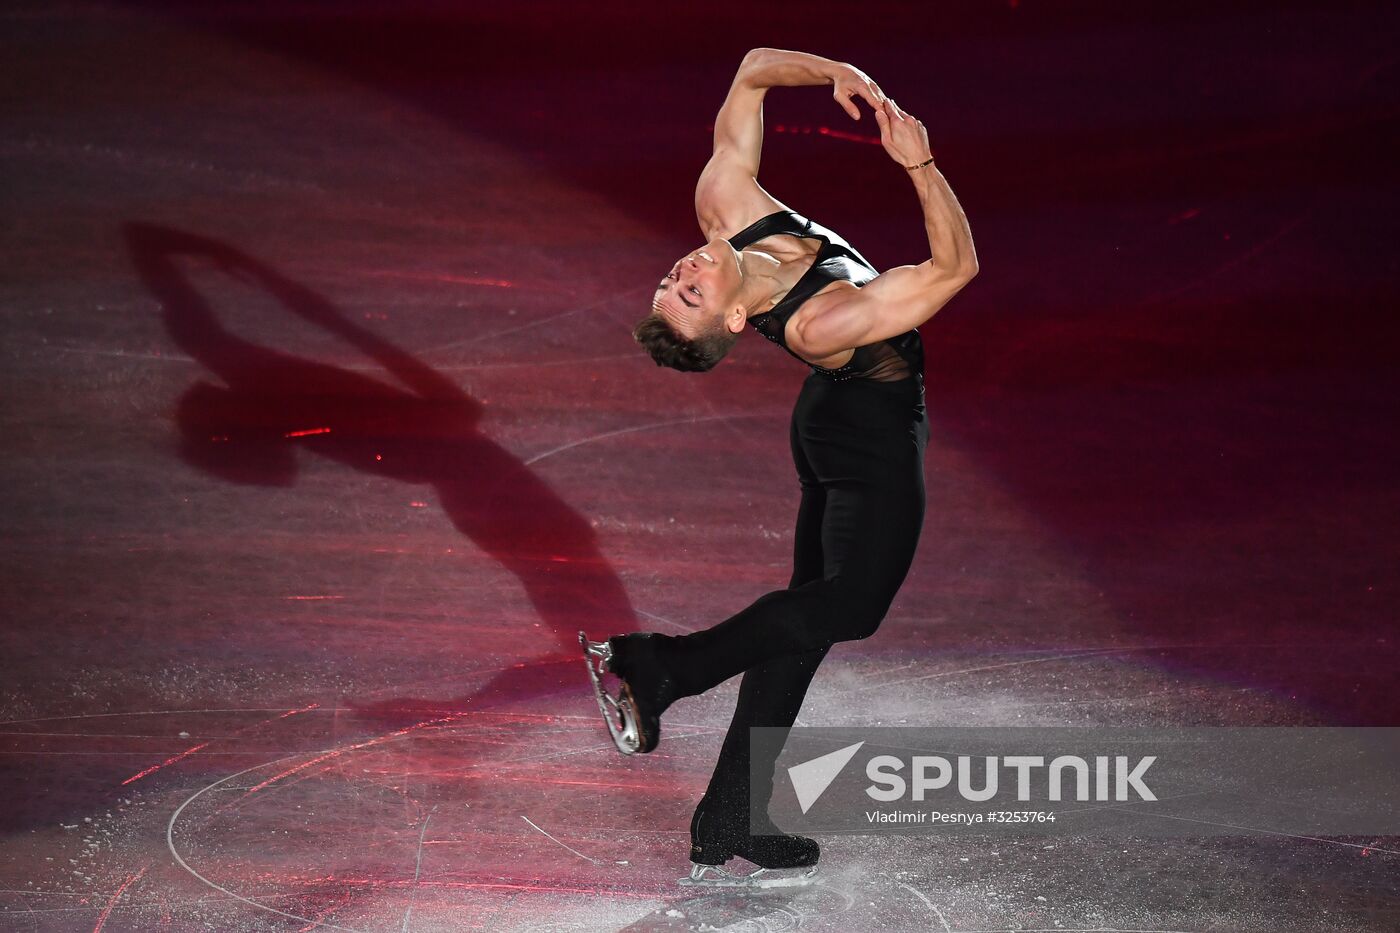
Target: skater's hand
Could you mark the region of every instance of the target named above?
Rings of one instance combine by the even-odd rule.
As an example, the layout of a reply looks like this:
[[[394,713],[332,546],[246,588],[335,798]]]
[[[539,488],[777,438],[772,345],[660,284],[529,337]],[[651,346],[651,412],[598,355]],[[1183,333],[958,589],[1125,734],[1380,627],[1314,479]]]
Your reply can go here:
[[[883,106],[876,111],[876,117],[880,130],[882,144],[893,160],[906,167],[917,165],[931,157],[931,150],[927,132],[922,122],[903,111],[892,98],[885,98]]]
[[[860,110],[854,102],[855,97],[863,98],[877,113],[881,108],[885,96],[876,83],[861,70],[845,63],[839,63],[830,75],[834,86],[833,97],[853,119],[860,119]]]

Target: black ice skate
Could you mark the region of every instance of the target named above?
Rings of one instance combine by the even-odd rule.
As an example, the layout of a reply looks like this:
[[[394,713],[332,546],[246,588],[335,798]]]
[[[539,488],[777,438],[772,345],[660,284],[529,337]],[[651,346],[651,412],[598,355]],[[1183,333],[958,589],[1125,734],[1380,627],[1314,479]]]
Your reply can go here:
[[[701,803],[691,820],[691,874],[679,881],[680,885],[725,888],[752,889],[803,886],[816,882],[820,847],[814,839],[783,833],[769,823],[770,832],[750,835],[747,825],[717,818]],[[754,871],[744,874],[733,872],[721,866],[736,855],[758,866]]]
[[[656,636],[650,633],[638,633],[613,637],[604,642],[589,642],[585,633],[580,631],[579,638],[599,708],[616,747],[624,754],[648,753],[656,747],[660,735],[659,717],[674,696],[672,682],[661,667],[656,656]],[[614,697],[604,686],[603,676],[610,673],[621,680],[620,692]]]

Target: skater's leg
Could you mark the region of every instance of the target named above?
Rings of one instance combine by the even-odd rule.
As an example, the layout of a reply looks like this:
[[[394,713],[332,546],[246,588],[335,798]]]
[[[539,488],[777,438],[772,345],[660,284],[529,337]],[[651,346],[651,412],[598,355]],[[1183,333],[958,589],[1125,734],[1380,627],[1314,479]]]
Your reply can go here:
[[[822,536],[828,574],[797,587],[766,593],[745,609],[707,630],[665,639],[657,646],[674,679],[676,697],[698,694],[751,667],[788,654],[804,654],[842,641],[866,638],[878,628],[910,567],[922,522],[924,507],[922,472],[904,478],[900,486],[883,486],[875,480],[855,479],[826,489]]]
[[[712,806],[736,819],[747,819],[751,796],[762,813],[771,795],[771,761],[760,763],[760,774],[770,777],[761,785],[750,788],[750,727],[790,727],[796,718],[813,675],[829,649],[824,647],[773,659],[748,669],[743,675],[735,711],[706,792],[697,809]],[[793,567],[789,589],[822,578],[825,565],[822,546],[822,520],[826,502],[825,493],[802,449],[795,416],[790,431],[790,446],[802,490],[794,534]]]
[[[691,861],[694,866],[721,865],[736,855],[769,869],[813,868],[820,857],[820,844],[807,837],[786,834],[771,823],[766,810],[773,791],[773,769],[782,743],[763,742],[753,749],[750,739],[750,727],[790,728],[800,708],[810,681],[828,649],[821,648],[801,654],[778,657],[751,668],[744,673],[735,713],[704,798],[699,801],[690,821]],[[750,823],[751,811],[756,822]]]
[[[700,693],[735,675],[776,658],[824,649],[839,641],[865,638],[875,631],[908,572],[921,531],[925,501],[922,459],[928,436],[922,390],[917,383],[860,385],[864,379],[836,385],[809,378],[799,396],[794,424],[820,491],[820,576],[784,590],[767,593],[740,612],[709,629],[677,637],[653,632],[614,637],[593,649],[599,654],[612,653],[607,667],[622,679],[643,738],[639,751],[650,751],[659,733],[659,717],[675,699]]]
[[[751,765],[750,729],[759,727],[790,728],[797,716],[813,676],[829,648],[819,648],[801,654],[778,657],[749,669],[743,674],[736,709],[701,806],[712,804],[735,819],[747,821],[751,800],[758,813],[764,813],[772,792],[773,753],[781,744],[759,746],[763,759],[757,762],[759,783],[751,786]]]
[[[804,506],[809,506],[808,479],[820,486],[820,576],[762,596],[740,612],[710,628],[682,636],[657,638],[657,657],[669,671],[675,698],[697,694],[751,667],[787,654],[803,654],[841,641],[866,638],[878,628],[911,565],[922,527],[925,509],[924,456],[928,433],[921,391],[912,386],[851,385],[825,386],[808,380],[795,409],[793,442],[804,484]],[[810,554],[816,551],[810,531],[801,537]],[[817,513],[812,506],[803,517],[809,519]]]
[[[751,667],[743,675],[735,711],[704,797],[697,804],[690,825],[692,866],[717,865],[737,853],[764,866],[803,868],[798,881],[809,879],[821,851],[814,839],[785,835],[773,826],[750,827],[750,800],[766,824],[766,807],[772,793],[772,772],[778,749],[764,742],[758,749],[759,760],[754,760],[749,731],[753,727],[790,728],[798,713],[814,673],[829,649],[825,647],[778,657]],[[821,534],[827,496],[801,450],[794,419],[792,438],[793,454],[803,491],[795,530],[793,574],[788,587],[796,587],[821,578],[825,568]],[[692,874],[693,883],[763,883],[755,876],[702,881]],[[751,768],[757,772],[757,782],[751,779]]]

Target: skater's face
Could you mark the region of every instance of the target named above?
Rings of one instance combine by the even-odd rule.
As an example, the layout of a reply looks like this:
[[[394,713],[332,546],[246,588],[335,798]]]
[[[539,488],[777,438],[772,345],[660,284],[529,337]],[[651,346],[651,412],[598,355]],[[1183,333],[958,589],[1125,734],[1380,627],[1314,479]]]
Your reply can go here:
[[[690,339],[718,328],[727,328],[736,333],[742,330],[745,318],[738,300],[742,279],[739,254],[725,238],[717,237],[678,260],[664,276],[657,287],[653,303],[653,311],[660,316],[679,334]]]

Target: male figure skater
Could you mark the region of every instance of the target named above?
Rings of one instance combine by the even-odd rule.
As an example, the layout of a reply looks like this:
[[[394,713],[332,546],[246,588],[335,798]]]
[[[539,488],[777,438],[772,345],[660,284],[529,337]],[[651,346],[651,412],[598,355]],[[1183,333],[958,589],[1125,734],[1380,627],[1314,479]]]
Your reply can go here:
[[[707,242],[677,262],[657,287],[651,313],[633,332],[658,364],[685,371],[709,371],[725,355],[747,323],[812,369],[797,398],[790,425],[790,443],[801,489],[791,582],[709,629],[682,636],[633,632],[595,643],[579,633],[600,707],[616,745],[625,755],[653,750],[660,736],[659,717],[678,698],[697,695],[742,672],[738,704],[707,791],[691,818],[691,883],[741,886],[804,883],[814,876],[820,848],[812,839],[783,833],[766,818],[774,760],[766,757],[753,772],[767,779],[750,789],[750,727],[791,727],[816,668],[833,643],[869,637],[882,621],[912,562],[925,513],[923,464],[928,432],[924,401],[922,345],[917,330],[975,276],[978,266],[966,218],[933,159],[924,125],[897,107],[866,74],[851,65],[800,52],[762,48],[746,54],[716,120],[713,155],[696,185],[696,213]],[[883,148],[908,173],[922,206],[932,258],[879,273],[842,237],[774,200],[757,182],[762,138],[762,102],[768,87],[826,85],[852,118],[860,119],[857,97],[873,108]],[[731,873],[720,867],[736,854],[760,867],[749,875]],[[606,674],[621,680],[616,696],[603,688]],[[750,799],[761,833],[750,830]]]

